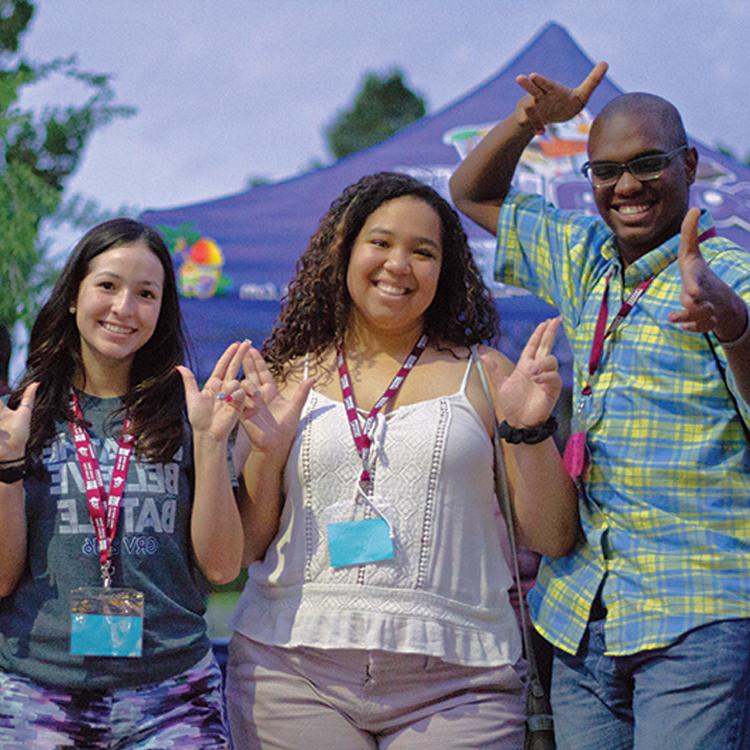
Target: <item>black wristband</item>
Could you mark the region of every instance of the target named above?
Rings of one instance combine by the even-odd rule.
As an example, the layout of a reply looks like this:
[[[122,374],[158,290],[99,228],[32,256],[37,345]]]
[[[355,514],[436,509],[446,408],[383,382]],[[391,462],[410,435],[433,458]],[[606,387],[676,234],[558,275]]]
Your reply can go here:
[[[0,468],[0,483],[11,484],[16,482],[25,478],[27,474],[25,464],[20,464],[20,465],[8,468]]]
[[[504,419],[497,427],[499,437],[511,444],[536,444],[542,442],[553,434],[557,428],[557,421],[554,416],[550,416],[545,422],[530,428],[515,428],[511,426]]]

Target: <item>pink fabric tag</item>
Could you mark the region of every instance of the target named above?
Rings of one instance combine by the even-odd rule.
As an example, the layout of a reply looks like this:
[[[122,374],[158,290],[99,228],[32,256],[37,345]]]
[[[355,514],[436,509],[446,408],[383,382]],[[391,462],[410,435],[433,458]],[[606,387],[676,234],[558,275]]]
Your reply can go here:
[[[578,432],[571,435],[568,440],[564,452],[564,465],[568,473],[572,478],[577,479],[582,476],[587,464],[586,447],[586,432]]]

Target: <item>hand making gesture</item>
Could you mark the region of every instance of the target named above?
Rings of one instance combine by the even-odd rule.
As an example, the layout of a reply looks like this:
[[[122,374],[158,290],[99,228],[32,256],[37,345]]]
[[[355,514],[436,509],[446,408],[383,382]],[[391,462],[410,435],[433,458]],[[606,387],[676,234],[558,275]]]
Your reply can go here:
[[[314,382],[312,377],[302,381],[295,389],[289,398],[282,396],[266,363],[258,350],[251,347],[244,353],[243,362],[245,377],[242,382],[247,398],[247,404],[241,415],[240,422],[247,434],[253,449],[265,454],[279,456],[285,458],[291,446],[299,421],[302,409]]]
[[[670,313],[668,319],[673,323],[680,324],[683,330],[690,332],[703,333],[714,330],[721,341],[731,341],[740,337],[747,324],[746,306],[727,284],[720,279],[711,269],[700,252],[698,237],[698,230],[700,215],[699,209],[693,208],[688,211],[682,223],[678,261],[682,282],[680,301],[683,307],[682,311]]]
[[[186,366],[177,366],[184,384],[188,417],[194,432],[208,434],[218,441],[226,440],[237,422],[245,400],[245,393],[238,378],[243,359],[251,345],[246,341],[232,343],[220,357],[202,390],[198,388],[195,377]]]
[[[560,317],[544,321],[537,326],[526,344],[512,373],[506,379],[501,376],[498,363],[485,354],[482,358],[490,378],[495,404],[501,410],[503,417],[513,428],[531,428],[543,423],[549,418],[561,392],[562,382],[558,369],[557,359],[551,352],[560,323]]]
[[[30,384],[25,388],[21,400],[16,409],[12,409],[8,406],[0,402],[0,461],[7,462],[19,461],[24,458],[30,431],[31,416],[39,383],[35,382]]]
[[[527,93],[517,104],[516,113],[522,122],[528,121],[538,135],[544,133],[545,125],[549,123],[569,121],[583,109],[591,95],[603,79],[608,69],[607,63],[599,62],[579,85],[571,89],[558,82],[536,73],[517,76],[516,81]]]

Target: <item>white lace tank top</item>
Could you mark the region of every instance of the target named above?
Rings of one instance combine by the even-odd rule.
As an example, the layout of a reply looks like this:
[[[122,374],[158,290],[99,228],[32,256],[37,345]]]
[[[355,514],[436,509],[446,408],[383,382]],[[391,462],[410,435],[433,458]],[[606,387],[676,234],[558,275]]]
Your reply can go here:
[[[332,504],[350,504],[353,519],[373,517],[372,507],[357,500],[356,487],[361,468],[342,404],[312,390],[308,398],[284,474],[284,501],[279,530],[263,559],[249,566],[247,582],[230,625],[247,637],[270,645],[395,651],[433,655],[449,662],[473,666],[490,666],[516,662],[521,654],[520,634],[507,592],[513,580],[500,546],[494,493],[492,446],[481,420],[465,394],[473,357],[457,393],[403,406],[378,417],[373,439],[373,497],[395,530],[395,558],[379,562],[340,568],[330,567],[326,531]]]

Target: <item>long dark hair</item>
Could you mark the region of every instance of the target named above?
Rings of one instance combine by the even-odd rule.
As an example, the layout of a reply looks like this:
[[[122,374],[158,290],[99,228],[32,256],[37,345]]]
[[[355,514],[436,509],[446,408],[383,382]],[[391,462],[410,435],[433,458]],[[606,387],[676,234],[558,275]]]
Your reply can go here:
[[[466,236],[457,213],[434,189],[410,176],[397,173],[382,172],[364,177],[344,190],[322,218],[297,266],[284,306],[269,338],[264,342],[263,353],[274,375],[284,378],[286,363],[307,353],[319,359],[330,346],[342,344],[350,319],[351,301],[346,282],[346,277],[352,246],[368,217],[383,203],[404,196],[414,196],[431,206],[440,217],[443,249],[442,263],[436,294],[424,317],[424,331],[432,341],[462,346],[495,341],[498,335],[498,315],[491,296],[473,259]]]
[[[153,336],[136,353],[131,367],[129,388],[123,399],[123,409],[131,420],[138,456],[163,463],[171,458],[183,442],[184,393],[181,379],[174,366],[183,362],[186,347],[171,256],[161,236],[147,225],[128,218],[118,218],[101,223],[89,230],[77,244],[61,272],[49,298],[42,308],[32,328],[26,372],[10,400],[11,407],[18,404],[24,388],[32,382],[40,382],[32,417],[27,456],[34,458],[55,434],[55,422],[73,419],[67,400],[76,375],[83,372],[79,333],[71,307],[76,301],[80,284],[88,272],[90,261],[100,253],[118,247],[142,241],[157,256],[164,270],[164,283],[159,316]]]

